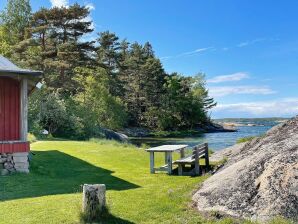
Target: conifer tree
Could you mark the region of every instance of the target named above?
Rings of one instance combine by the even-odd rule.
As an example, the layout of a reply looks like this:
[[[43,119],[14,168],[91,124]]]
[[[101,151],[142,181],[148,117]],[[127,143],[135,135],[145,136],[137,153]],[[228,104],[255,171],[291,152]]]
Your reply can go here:
[[[109,87],[108,87],[111,93],[112,94],[116,96],[121,96],[123,91],[122,88],[121,81],[119,76],[120,68],[120,45],[119,38],[113,33],[111,33],[108,31],[104,32],[99,33],[99,37],[97,40],[99,46],[97,50],[97,61],[99,66],[105,68],[108,74],[109,78],[109,84],[108,82]]]
[[[45,72],[45,81],[49,87],[68,95],[74,94],[76,91],[78,83],[73,79],[74,75],[74,68],[81,66],[90,66],[92,61],[91,55],[94,48],[92,42],[83,41],[83,36],[93,31],[91,26],[92,22],[87,20],[90,12],[87,7],[74,4],[68,8],[62,7],[56,7],[49,9],[43,8],[33,14],[30,26],[27,30],[28,30],[27,38],[16,46],[16,58],[27,63],[29,67],[37,67]]]

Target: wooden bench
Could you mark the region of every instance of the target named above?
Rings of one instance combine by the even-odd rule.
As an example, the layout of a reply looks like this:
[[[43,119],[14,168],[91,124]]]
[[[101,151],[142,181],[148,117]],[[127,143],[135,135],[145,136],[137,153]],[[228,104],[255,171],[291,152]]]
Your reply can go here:
[[[207,143],[199,145],[198,145],[193,148],[192,151],[192,155],[186,157],[175,161],[173,163],[178,165],[178,175],[200,175],[201,171],[200,170],[200,164],[199,162],[200,158],[205,158],[205,162],[206,170],[208,170],[209,166],[209,159],[208,144]],[[184,169],[186,165],[191,165],[191,171],[187,172],[184,171]]]

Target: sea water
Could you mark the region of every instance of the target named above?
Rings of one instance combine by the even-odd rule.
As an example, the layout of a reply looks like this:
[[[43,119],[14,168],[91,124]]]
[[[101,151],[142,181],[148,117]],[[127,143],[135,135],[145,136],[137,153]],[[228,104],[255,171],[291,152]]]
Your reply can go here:
[[[238,131],[236,132],[228,132],[206,133],[196,137],[174,138],[141,138],[133,139],[131,143],[139,145],[143,143],[151,147],[157,146],[165,144],[185,144],[191,147],[203,143],[209,143],[209,148],[214,151],[218,151],[222,149],[226,148],[235,144],[239,138],[247,137],[252,136],[259,136],[264,134],[270,129],[279,123],[273,122],[263,122],[261,125],[259,121],[257,122],[249,124],[254,124],[259,126],[241,126],[237,127]]]

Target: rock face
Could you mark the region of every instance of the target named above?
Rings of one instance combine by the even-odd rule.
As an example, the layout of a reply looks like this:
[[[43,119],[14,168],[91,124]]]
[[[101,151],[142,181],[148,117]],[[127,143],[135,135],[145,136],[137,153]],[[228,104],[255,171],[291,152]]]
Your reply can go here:
[[[275,127],[268,131],[264,137],[254,139],[250,142],[234,146],[213,157],[220,159],[226,156],[227,162],[221,170],[205,181],[200,189],[194,194],[193,199],[199,211],[218,211],[232,216],[249,218],[262,221],[267,220],[275,216],[281,216],[297,220],[298,212],[298,115],[297,117]]]
[[[104,134],[106,138],[106,139],[119,141],[122,142],[127,142],[128,140],[128,136],[124,134],[117,132],[114,131],[109,129],[102,129]]]
[[[205,126],[203,129],[203,131],[210,133],[211,132],[237,132],[237,129],[233,126],[222,125],[220,124],[214,123],[210,123],[210,124]]]
[[[123,133],[130,137],[149,137],[150,135],[150,130],[149,130],[145,128],[141,128],[133,127],[131,128],[125,128],[123,131]]]

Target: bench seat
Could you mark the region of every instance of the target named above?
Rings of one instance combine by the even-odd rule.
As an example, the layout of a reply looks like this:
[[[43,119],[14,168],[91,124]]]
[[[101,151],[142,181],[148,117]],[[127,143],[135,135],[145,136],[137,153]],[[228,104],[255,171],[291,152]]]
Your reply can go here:
[[[194,161],[196,160],[192,157],[194,156],[190,156],[180,159],[177,160],[173,162],[176,164],[183,163],[187,164],[196,162]]]
[[[178,163],[183,164],[191,164],[195,162],[195,158],[193,156],[190,156],[180,159],[177,160],[172,163],[176,164],[180,164]],[[202,158],[206,155],[200,155],[199,158]]]
[[[178,174],[181,175],[187,174],[188,175],[199,175],[200,173],[200,166],[199,162],[200,158],[205,158],[205,163],[208,170],[209,164],[209,159],[208,148],[208,144],[206,143],[204,144],[195,146],[192,151],[192,155],[179,159],[173,162],[173,163],[178,165]],[[191,166],[193,169],[189,172],[184,172],[183,170],[185,167],[185,165],[191,165]]]

